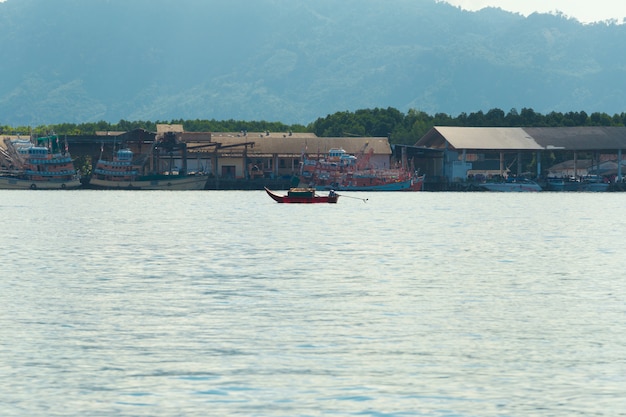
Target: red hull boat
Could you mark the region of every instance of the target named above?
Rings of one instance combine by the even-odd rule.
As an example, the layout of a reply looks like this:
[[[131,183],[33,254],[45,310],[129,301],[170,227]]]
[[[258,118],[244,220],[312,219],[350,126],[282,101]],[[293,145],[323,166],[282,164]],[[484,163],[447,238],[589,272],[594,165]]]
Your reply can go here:
[[[331,190],[328,196],[324,196],[316,195],[314,188],[292,188],[289,190],[287,195],[278,195],[265,187],[265,190],[270,197],[275,201],[279,203],[337,203],[339,196],[335,192]]]
[[[358,156],[349,155],[342,148],[331,148],[326,156],[316,159],[310,159],[304,154],[301,169],[301,182],[319,190],[352,191],[421,191],[425,176],[420,176],[406,168],[378,168],[369,163],[374,151],[372,147],[368,153],[361,151]]]

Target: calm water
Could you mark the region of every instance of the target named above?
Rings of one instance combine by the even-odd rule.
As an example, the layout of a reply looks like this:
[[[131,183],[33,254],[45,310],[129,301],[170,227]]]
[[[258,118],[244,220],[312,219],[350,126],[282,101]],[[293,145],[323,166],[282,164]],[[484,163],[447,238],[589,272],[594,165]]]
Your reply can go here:
[[[0,191],[2,274],[0,281],[0,416],[534,416],[626,416],[626,297],[625,280],[626,194],[346,193],[369,201],[344,198],[336,205],[279,205],[261,192],[228,192]]]

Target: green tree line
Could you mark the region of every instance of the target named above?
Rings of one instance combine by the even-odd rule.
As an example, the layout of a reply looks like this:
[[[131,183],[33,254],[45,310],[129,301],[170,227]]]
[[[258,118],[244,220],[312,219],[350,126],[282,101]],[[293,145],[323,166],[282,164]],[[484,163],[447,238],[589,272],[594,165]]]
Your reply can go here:
[[[558,112],[551,112],[545,115],[539,113],[529,108],[523,108],[520,112],[513,108],[507,113],[497,107],[486,112],[480,111],[468,114],[462,113],[455,117],[442,113],[430,115],[422,111],[412,109],[405,114],[393,108],[381,109],[380,108],[359,110],[353,112],[338,112],[317,120],[308,126],[309,130],[320,136],[388,136],[391,143],[400,144],[413,144],[434,126],[485,127],[561,127],[584,126],[626,126],[626,113],[611,115],[597,112],[590,115],[583,111],[562,113]]]
[[[133,121],[121,120],[115,124],[103,121],[78,124],[68,123],[33,127],[23,126],[0,126],[0,133],[9,134],[26,134],[44,135],[53,132],[60,135],[89,135],[99,131],[128,131],[136,129],[143,129],[154,132],[157,124],[182,124],[187,132],[237,132],[241,131],[258,132],[268,131],[277,132],[309,132],[321,137],[344,137],[348,136],[373,137],[388,137],[393,144],[414,144],[434,126],[485,127],[561,127],[584,126],[626,126],[626,113],[610,115],[598,112],[588,114],[584,111],[563,113],[554,111],[544,115],[529,108],[524,108],[519,111],[512,109],[507,113],[497,108],[484,112],[461,113],[455,117],[444,113],[438,113],[431,115],[419,110],[412,109],[405,113],[391,107],[385,109],[379,108],[337,112],[318,119],[306,126],[299,124],[290,125],[279,122],[223,120],[188,120],[178,119],[167,121]]]

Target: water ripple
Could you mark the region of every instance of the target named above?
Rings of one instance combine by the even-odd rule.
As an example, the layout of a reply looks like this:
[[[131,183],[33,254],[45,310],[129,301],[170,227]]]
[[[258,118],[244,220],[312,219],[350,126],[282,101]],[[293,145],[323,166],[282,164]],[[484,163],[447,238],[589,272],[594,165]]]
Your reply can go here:
[[[619,273],[626,265],[620,252],[625,219],[589,213],[620,213],[626,196],[547,193],[533,196],[506,196],[481,193],[424,193],[368,194],[368,205],[346,200],[333,207],[276,205],[261,192],[154,193],[58,192],[10,193],[11,203],[2,205],[6,221],[0,239],[5,253],[0,298],[0,416],[187,416],[222,415],[261,416],[358,415],[381,416],[615,416],[626,410],[626,303],[626,291]]]

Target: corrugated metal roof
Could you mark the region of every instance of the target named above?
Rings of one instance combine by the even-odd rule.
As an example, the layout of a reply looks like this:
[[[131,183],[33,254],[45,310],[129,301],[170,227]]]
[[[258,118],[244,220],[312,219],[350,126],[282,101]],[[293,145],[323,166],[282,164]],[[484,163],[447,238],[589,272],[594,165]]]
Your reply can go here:
[[[433,127],[415,146],[425,146],[437,148],[444,148],[446,140],[454,149],[471,149],[510,150],[540,150],[544,148],[539,144],[526,132],[521,128],[476,127]]]
[[[158,134],[170,132],[179,133],[185,132],[182,124],[157,124],[157,132]]]
[[[181,141],[189,143],[192,142],[200,142],[204,143],[212,141],[212,132],[185,132],[179,134]]]
[[[6,149],[7,149],[7,144],[6,146],[5,140],[11,140],[24,139],[28,139],[31,137],[27,135],[1,135],[0,138],[0,147]]]
[[[549,150],[553,149],[574,151],[611,150],[626,149],[626,127],[591,127],[517,128],[482,127],[434,127],[416,143],[416,146],[422,146],[441,149],[448,145],[455,149],[482,150]]]
[[[594,160],[586,159],[578,160],[569,160],[553,165],[548,170],[552,171],[572,170],[576,168],[581,169],[586,169],[590,167],[594,164]]]
[[[557,127],[553,128],[524,128],[524,130],[546,149],[587,150],[609,150],[626,149],[626,127]]]
[[[262,132],[254,133],[248,132],[247,135],[232,133],[213,133],[211,137],[212,141],[226,145],[233,145],[246,142],[255,142],[254,147],[248,149],[248,155],[257,154],[269,155],[278,154],[298,155],[304,152],[309,154],[326,153],[332,148],[341,148],[350,154],[355,154],[361,151],[367,142],[366,151],[373,147],[375,155],[391,155],[391,148],[387,137],[348,137],[334,138],[318,137],[314,134],[310,133],[287,133],[271,133],[267,134]]]
[[[95,134],[97,136],[118,136],[127,133],[127,131],[96,131]]]

